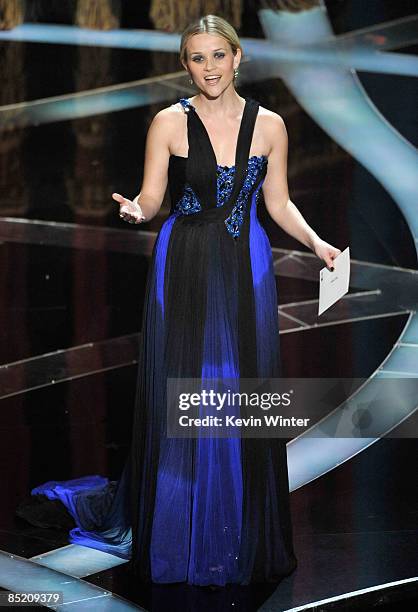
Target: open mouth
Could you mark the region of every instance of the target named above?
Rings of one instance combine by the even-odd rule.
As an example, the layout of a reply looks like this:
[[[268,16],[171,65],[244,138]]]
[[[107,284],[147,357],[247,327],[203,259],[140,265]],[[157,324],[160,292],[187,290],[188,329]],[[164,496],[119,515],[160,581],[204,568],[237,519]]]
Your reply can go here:
[[[214,76],[206,77],[205,76],[205,81],[209,84],[213,85],[219,82],[219,81],[221,77],[213,75]]]

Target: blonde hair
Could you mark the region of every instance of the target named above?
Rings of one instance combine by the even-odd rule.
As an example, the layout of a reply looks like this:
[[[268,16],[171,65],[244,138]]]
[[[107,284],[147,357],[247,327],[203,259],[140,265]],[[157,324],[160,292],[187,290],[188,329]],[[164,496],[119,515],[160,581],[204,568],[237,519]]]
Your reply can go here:
[[[187,63],[187,41],[194,35],[202,33],[206,33],[219,36],[225,39],[229,44],[234,55],[236,54],[238,47],[242,51],[242,49],[239,38],[236,31],[233,26],[221,17],[210,14],[199,19],[188,26],[182,34],[180,48],[180,61],[186,63]]]

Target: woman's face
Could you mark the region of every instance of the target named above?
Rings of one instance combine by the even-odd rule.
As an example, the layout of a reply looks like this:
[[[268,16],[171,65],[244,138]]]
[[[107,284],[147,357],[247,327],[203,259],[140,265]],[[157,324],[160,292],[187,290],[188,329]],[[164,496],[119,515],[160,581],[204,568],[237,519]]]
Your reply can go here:
[[[230,44],[224,38],[211,34],[204,33],[191,36],[187,42],[187,65],[183,64],[185,68],[189,71],[191,77],[199,89],[211,95],[218,95],[233,81],[234,73],[234,69],[238,67],[241,56],[241,52],[239,48],[234,56]]]

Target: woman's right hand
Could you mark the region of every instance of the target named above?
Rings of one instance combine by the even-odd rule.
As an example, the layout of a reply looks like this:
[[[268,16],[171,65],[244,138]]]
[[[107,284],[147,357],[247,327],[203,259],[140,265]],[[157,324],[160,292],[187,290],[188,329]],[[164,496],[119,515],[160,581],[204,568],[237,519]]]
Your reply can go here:
[[[130,200],[117,193],[113,193],[112,198],[119,203],[120,207],[119,215],[121,219],[130,223],[138,224],[146,220],[146,219],[139,204],[135,200],[133,201]]]

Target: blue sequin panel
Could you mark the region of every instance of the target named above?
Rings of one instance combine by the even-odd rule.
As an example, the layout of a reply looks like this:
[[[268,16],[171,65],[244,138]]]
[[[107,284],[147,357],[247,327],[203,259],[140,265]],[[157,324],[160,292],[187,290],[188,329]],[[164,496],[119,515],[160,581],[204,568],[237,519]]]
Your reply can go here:
[[[263,166],[267,161],[267,157],[263,155],[261,156],[252,156],[248,161],[247,174],[243,185],[237,198],[237,200],[230,214],[224,222],[228,231],[234,238],[238,238],[248,204],[249,194],[257,179],[258,173]],[[235,165],[230,167],[217,165],[217,208],[222,206],[227,202],[232,192],[235,169]],[[174,212],[178,214],[188,215],[201,211],[201,204],[190,185],[186,183],[183,194],[179,201],[175,205]]]
[[[235,169],[235,166],[230,167],[226,166],[221,166],[217,165],[217,207],[223,206],[229,198],[232,192]]]
[[[179,101],[183,108],[189,110],[192,105],[188,99],[184,98],[180,98]]]
[[[235,168],[234,166],[230,167],[217,165],[217,207],[223,206],[228,199],[233,189],[233,179]],[[185,215],[195,213],[201,211],[201,205],[196,195],[189,184],[186,183],[182,197],[175,206],[175,211]]]
[[[238,196],[235,204],[229,216],[225,220],[224,222],[229,233],[235,238],[239,237],[242,224],[246,213],[249,195],[257,179],[258,174],[263,165],[267,163],[267,157],[263,155],[261,156],[254,156],[249,159],[246,178]]]
[[[186,215],[195,213],[201,211],[201,206],[200,202],[197,197],[190,185],[186,182],[184,189],[183,194],[179,201],[176,204],[174,210],[175,212]]]

